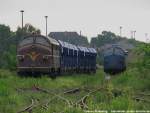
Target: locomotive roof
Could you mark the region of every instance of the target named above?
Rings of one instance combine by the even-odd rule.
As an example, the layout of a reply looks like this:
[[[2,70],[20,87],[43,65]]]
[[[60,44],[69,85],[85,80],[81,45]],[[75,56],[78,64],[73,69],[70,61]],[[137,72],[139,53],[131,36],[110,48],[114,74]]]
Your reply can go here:
[[[49,37],[47,37],[50,42],[51,43],[55,45],[59,46],[59,45],[58,41],[48,36]]]
[[[126,51],[119,45],[117,44],[113,44],[109,46],[104,49],[105,50],[113,48],[119,49],[124,52]]]
[[[49,43],[59,46],[59,43],[57,42],[58,41],[50,37],[46,37],[42,35],[41,35],[31,34],[33,35],[29,35],[24,37],[23,38],[19,43],[20,46],[22,44],[22,40],[23,42],[24,40],[23,44],[29,43],[29,41],[25,41],[26,39],[31,38],[35,38],[33,37],[38,38],[39,37],[40,39],[40,37],[44,39]],[[46,42],[42,42],[40,43],[46,44]],[[29,40],[32,41],[33,43],[33,40]]]
[[[31,34],[33,35],[29,35],[25,36],[20,40],[18,44],[19,46],[23,46],[28,44],[32,44],[34,42],[34,38],[40,37],[44,39],[45,40],[47,40],[40,43],[45,44],[47,43],[48,45],[50,42],[48,38],[42,35],[36,34]]]
[[[104,49],[103,53],[105,57],[106,56],[113,54],[111,53],[118,55],[122,55],[122,56],[126,55],[126,51],[118,45],[116,44],[114,44]]]

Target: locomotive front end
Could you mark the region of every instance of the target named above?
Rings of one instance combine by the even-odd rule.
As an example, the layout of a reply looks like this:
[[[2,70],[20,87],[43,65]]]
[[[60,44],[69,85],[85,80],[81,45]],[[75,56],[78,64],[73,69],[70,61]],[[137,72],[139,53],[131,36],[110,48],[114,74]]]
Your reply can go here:
[[[45,37],[40,35],[39,36],[31,35],[33,36],[28,36],[24,38],[24,39],[19,42],[17,50],[17,62],[18,60],[17,66],[18,72],[19,74],[30,73],[47,73],[49,72],[52,65],[52,51],[51,46],[49,42]]]
[[[124,71],[125,69],[126,71],[126,54],[125,50],[120,47],[121,46],[115,45],[113,45],[105,49],[104,54],[104,71],[105,73],[114,74],[120,73]]]

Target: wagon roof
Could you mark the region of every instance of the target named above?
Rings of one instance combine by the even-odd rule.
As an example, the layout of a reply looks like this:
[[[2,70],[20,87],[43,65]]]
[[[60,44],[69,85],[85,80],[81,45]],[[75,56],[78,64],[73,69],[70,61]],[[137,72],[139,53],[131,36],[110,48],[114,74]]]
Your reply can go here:
[[[73,45],[74,44],[69,44],[69,47],[74,50],[78,50],[77,46]]]
[[[82,46],[78,46],[78,48],[80,51],[89,52],[88,48]]]
[[[58,41],[62,47],[68,48],[74,50],[78,50],[76,46],[67,42],[63,42],[65,41],[58,40]]]
[[[93,48],[88,48],[89,50],[89,52],[97,54],[96,53],[98,52]]]
[[[64,42],[60,40],[58,40],[58,41],[62,47],[68,48],[68,43],[66,42]]]

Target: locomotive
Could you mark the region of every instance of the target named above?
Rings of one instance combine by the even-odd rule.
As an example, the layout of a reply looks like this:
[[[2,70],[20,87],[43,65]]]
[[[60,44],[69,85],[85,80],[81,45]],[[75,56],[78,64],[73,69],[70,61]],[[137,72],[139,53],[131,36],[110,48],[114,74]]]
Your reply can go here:
[[[45,74],[60,74],[66,72],[72,72],[70,73],[77,72],[86,72],[91,73],[91,72],[95,73],[96,71],[96,59],[97,53],[95,49],[93,48],[89,48],[81,46],[77,46],[64,41],[56,40],[50,37],[46,37],[41,35],[31,34],[33,35],[26,36],[20,41],[19,42],[17,48],[17,68],[18,74],[25,74],[29,73],[34,74],[40,73]]]
[[[104,50],[103,54],[104,56],[104,63],[103,61],[104,67],[104,72],[110,74],[116,74],[122,72],[126,70],[126,55],[129,53],[123,49],[118,45],[116,44],[114,44]]]

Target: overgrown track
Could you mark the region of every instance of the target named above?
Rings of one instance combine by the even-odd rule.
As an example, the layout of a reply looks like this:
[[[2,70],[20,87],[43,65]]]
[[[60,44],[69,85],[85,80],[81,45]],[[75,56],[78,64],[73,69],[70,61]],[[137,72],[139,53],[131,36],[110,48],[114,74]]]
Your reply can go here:
[[[110,93],[110,91],[107,87],[107,86],[98,87],[86,88],[85,87],[79,88],[67,89],[63,90],[57,89],[53,90],[47,89],[42,88],[38,86],[34,86],[30,88],[18,88],[16,89],[18,93],[29,93],[27,92],[38,93],[36,92],[44,93],[49,95],[49,98],[46,98],[42,100],[38,98],[29,98],[30,101],[31,99],[31,104],[23,108],[22,110],[18,111],[18,113],[27,112],[32,113],[33,110],[37,108],[42,109],[48,110],[51,106],[50,106],[52,102],[57,100],[59,103],[59,101],[63,101],[66,107],[71,108],[79,108],[83,110],[87,110],[90,109],[88,105],[87,100],[92,96],[96,95],[96,93],[101,92],[105,92],[106,95]],[[138,92],[137,94],[133,94],[132,97],[133,100],[138,101],[136,102],[142,101],[146,102],[150,104],[150,92]],[[124,92],[122,89],[118,89],[116,88],[111,90],[112,96],[115,98],[119,96],[122,96]],[[75,100],[67,97],[72,95]],[[80,98],[79,99],[75,98],[75,97],[80,95],[82,95],[84,96],[80,96]],[[65,111],[61,111],[61,113],[65,113]]]
[[[60,76],[55,79],[51,79],[50,77],[44,76],[38,78],[32,77],[22,77],[18,76],[13,72],[6,70],[0,70],[0,113],[22,113],[26,112],[33,113],[83,113],[84,110],[129,110],[127,109],[134,110],[149,110],[150,104],[149,76],[145,76],[149,71],[145,71],[144,76],[140,74],[138,69],[133,69],[133,68],[121,74],[116,76],[111,77],[109,80],[105,80],[104,74],[102,70],[97,70],[97,73],[94,75],[86,75],[88,74],[80,75],[78,74],[70,76]]]

